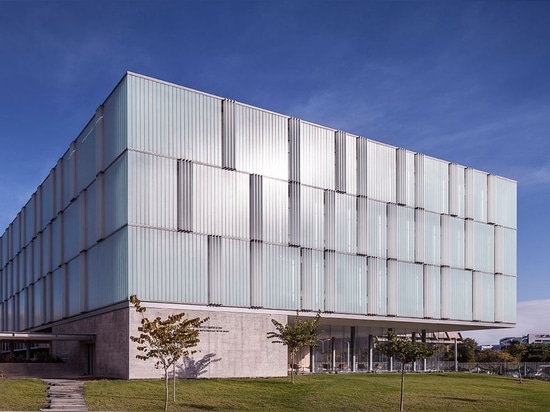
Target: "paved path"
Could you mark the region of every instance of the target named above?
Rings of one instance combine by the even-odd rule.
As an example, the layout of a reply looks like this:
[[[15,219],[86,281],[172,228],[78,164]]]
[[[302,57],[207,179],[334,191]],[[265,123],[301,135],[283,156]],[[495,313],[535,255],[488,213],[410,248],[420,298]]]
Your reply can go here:
[[[47,403],[40,411],[88,411],[83,393],[84,382],[76,380],[62,379],[42,379],[48,385],[47,392]]]

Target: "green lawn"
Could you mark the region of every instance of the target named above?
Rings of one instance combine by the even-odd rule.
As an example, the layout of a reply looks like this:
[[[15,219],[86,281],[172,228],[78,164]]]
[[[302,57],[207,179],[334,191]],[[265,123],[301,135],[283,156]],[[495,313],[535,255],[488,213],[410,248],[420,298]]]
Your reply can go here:
[[[346,411],[399,411],[399,374],[347,374],[298,376],[293,386],[288,379],[272,379],[180,380],[177,385],[177,401],[169,404],[169,411],[209,410],[214,411],[266,410],[277,411],[297,410]],[[521,385],[515,378],[486,375],[444,373],[424,374],[406,374],[405,411],[550,411],[550,382],[526,380]],[[114,380],[94,380],[86,382],[85,395],[89,410],[118,411],[163,410],[163,380],[128,381]],[[32,379],[25,380],[10,379],[0,381],[0,410],[37,410],[44,404],[46,387],[41,381]]]
[[[170,402],[169,411],[203,410],[219,411],[224,410],[269,410],[276,411],[299,410],[352,411],[399,411],[399,388],[400,376],[396,374],[339,374],[335,375],[320,375],[298,376],[294,386],[287,379],[223,380],[184,380],[177,383],[177,403]],[[412,411],[541,411],[550,410],[550,382],[526,380],[521,384],[514,378],[485,375],[448,373],[444,374],[407,374],[405,382],[405,410]],[[86,398],[90,410],[161,410],[163,406],[163,381],[91,381],[86,384]]]

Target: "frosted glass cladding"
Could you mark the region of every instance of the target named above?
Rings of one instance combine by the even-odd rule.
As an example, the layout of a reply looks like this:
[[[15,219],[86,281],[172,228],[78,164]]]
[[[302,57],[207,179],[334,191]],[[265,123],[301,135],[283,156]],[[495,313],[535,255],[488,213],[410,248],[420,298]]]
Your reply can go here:
[[[463,219],[446,215],[441,215],[441,264],[444,266],[448,266],[460,269],[464,269],[465,259],[465,223]]]
[[[324,275],[324,252],[308,249],[302,249],[301,264],[301,309],[315,311],[319,310],[324,311]]]
[[[423,289],[423,269],[422,265],[415,264],[390,260],[388,264],[388,315],[410,317],[422,318],[424,309],[423,306],[424,302]]]
[[[335,250],[337,251],[357,254],[357,221],[356,198],[354,197],[338,193],[335,193]]]
[[[67,316],[79,314],[83,308],[81,300],[82,277],[81,268],[81,257],[78,257],[71,261],[66,265],[67,287],[66,301],[67,303]]]
[[[480,272],[473,272],[473,321],[494,322],[494,301],[495,293],[494,286],[494,275]]]
[[[465,224],[466,232],[466,245],[465,262],[466,268],[489,273],[494,273],[494,259],[495,255],[494,238],[494,226],[469,220]]]
[[[517,187],[516,182],[505,179],[491,174],[488,179],[489,183],[489,204],[488,219],[491,223],[515,229],[517,228]]]
[[[516,322],[516,303],[517,299],[516,292],[516,277],[501,275],[496,273],[495,278],[495,322],[514,323]]]
[[[82,248],[81,241],[81,237],[82,223],[80,214],[82,198],[78,198],[77,201],[70,204],[62,215],[63,219],[63,262],[66,262],[76,256]]]
[[[242,105],[236,103],[235,108],[235,166],[237,170],[269,177],[285,180],[289,180],[288,151],[288,118],[283,116]]]
[[[397,178],[396,182],[397,186],[397,195],[396,200],[398,204],[413,207],[415,207],[415,154],[404,149],[397,149]]]
[[[325,252],[325,310],[332,312],[367,314],[366,302],[367,298],[367,262],[365,257],[341,254],[332,252]]]
[[[288,183],[286,182],[264,178],[262,188],[262,199],[263,237],[263,242],[275,243],[287,245],[289,240],[289,204],[288,191],[289,193]]]
[[[472,272],[470,271],[448,268],[441,268],[441,317],[445,319],[472,321]]]
[[[448,163],[437,159],[426,157],[421,154],[417,154],[415,161],[417,179],[416,194],[416,203],[418,207],[423,208],[428,211],[439,213],[448,213],[449,193],[449,170]]]
[[[127,153],[122,156],[106,170],[104,176],[102,214],[104,217],[104,235],[107,236],[128,223],[128,155]],[[100,184],[98,189],[102,189]]]
[[[76,193],[80,193],[85,188],[94,180],[96,173],[96,144],[95,123],[95,119],[92,119],[78,137],[76,141],[76,189]]]
[[[304,122],[300,122],[300,180],[303,184],[325,189],[335,190],[335,131]]]
[[[123,228],[89,250],[87,255],[86,280],[86,298],[87,306],[86,310],[92,310],[127,299],[130,294],[128,288],[129,271],[128,268],[128,228]],[[132,267],[132,275],[136,274],[136,268]],[[132,256],[132,263],[138,260]]]
[[[387,314],[387,269],[385,260],[372,257],[369,257],[367,261],[368,272],[367,275],[367,313],[370,315],[378,315],[383,316]]]
[[[172,157],[191,160],[212,165],[221,166],[221,132],[222,122],[221,99],[160,82],[154,80],[130,75],[128,79],[128,133],[129,147],[153,153],[161,154]]]
[[[249,239],[249,214],[249,180],[248,175],[244,174],[201,165],[193,165],[192,190],[193,231],[200,233],[211,234],[245,239]]]
[[[465,167],[455,164],[449,164],[449,212],[451,215],[465,218]]]
[[[128,146],[128,128],[127,83],[131,77],[125,77],[118,85],[107,99],[104,105],[103,115],[104,135],[102,152],[103,163],[100,168],[103,170],[121,154]]]
[[[367,197],[376,200],[388,202],[396,202],[396,148],[385,145],[367,139],[366,152],[366,176],[358,176],[359,179],[366,179],[367,185]],[[365,161],[363,157],[360,161]]]
[[[300,191],[300,219],[301,241],[301,246],[311,248],[320,249],[324,248],[325,235],[324,226],[324,193],[322,190],[306,186],[301,186]]]
[[[42,219],[41,224],[39,229],[42,230],[54,217],[54,197],[53,170],[44,181],[41,186],[41,215]]]
[[[415,238],[415,216],[414,209],[404,207],[393,204],[388,204],[388,258],[413,262],[415,258],[414,248]]]
[[[131,224],[177,230],[176,202],[177,192],[177,160],[130,151],[128,151],[128,174],[133,177],[128,181],[128,219]]]
[[[423,271],[424,279],[423,278],[424,286],[424,318],[440,319],[441,315],[441,271],[440,267],[436,266],[424,265]]]
[[[346,193],[353,194],[353,195],[357,194],[357,155],[356,150],[358,137],[350,134],[345,133],[346,153],[346,187],[345,189]]]
[[[134,293],[144,300],[153,300],[165,302],[183,302],[195,304],[207,304],[207,237],[189,233],[158,230],[147,228],[129,227],[129,285],[130,293]]]
[[[94,181],[85,192],[81,195],[81,199],[85,202],[85,208],[86,212],[84,229],[82,228],[85,232],[85,248],[91,247],[97,241],[98,227],[98,215],[97,211],[98,207],[97,186],[97,181]]]
[[[263,288],[262,295],[264,307],[279,309],[299,309],[300,305],[300,249],[264,244],[263,247],[263,277],[262,282]]]
[[[517,248],[516,231],[512,229],[505,228],[500,226],[495,226],[495,272],[510,275],[517,275],[517,255],[516,250]]]
[[[440,265],[440,252],[441,240],[440,219],[440,215],[433,213],[427,212],[418,208],[416,211],[416,243],[415,247],[416,261],[432,265]]]
[[[487,208],[488,196],[487,191],[488,189],[487,174],[473,169],[467,168],[465,173],[466,187],[466,217],[482,222],[487,222]]]
[[[250,307],[250,250],[249,243],[245,242],[226,239],[221,239],[221,276],[219,285],[221,294],[221,304],[228,306]]]

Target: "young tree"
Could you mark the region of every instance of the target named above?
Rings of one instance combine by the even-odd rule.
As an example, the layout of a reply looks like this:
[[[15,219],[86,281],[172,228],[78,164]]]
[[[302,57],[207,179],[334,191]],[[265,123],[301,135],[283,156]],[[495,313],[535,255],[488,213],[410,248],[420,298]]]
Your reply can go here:
[[[146,361],[150,359],[156,359],[155,368],[161,368],[164,370],[165,392],[165,397],[164,410],[167,411],[168,407],[168,371],[171,366],[174,368],[178,360],[184,356],[187,356],[197,351],[189,349],[195,347],[200,342],[198,328],[210,318],[199,319],[201,318],[188,319],[184,318],[185,314],[183,312],[169,315],[165,320],[160,317],[150,320],[143,315],[146,310],[141,304],[140,300],[135,295],[131,295],[130,301],[135,307],[137,312],[142,314],[141,326],[138,328],[139,336],[130,336],[130,340],[138,344],[137,350],[142,353],[135,356],[138,359]],[[174,374],[174,401],[175,399],[175,372]]]
[[[273,343],[280,343],[288,347],[289,352],[291,356],[291,381],[294,385],[294,373],[295,355],[302,347],[309,346],[317,346],[317,342],[318,336],[323,332],[316,330],[321,317],[319,311],[316,316],[311,320],[300,320],[297,313],[293,324],[288,324],[284,325],[273,319],[271,320],[275,327],[276,331],[267,332],[267,338],[273,340]]]
[[[518,342],[513,342],[506,350],[508,354],[511,361],[516,364],[518,372],[519,382],[522,383],[521,365],[522,357],[528,353],[528,349],[526,345]]]
[[[427,346],[424,342],[414,342],[404,337],[400,337],[395,334],[396,333],[389,331],[386,340],[382,341],[377,338],[375,342],[376,346],[384,355],[398,359],[401,363],[401,382],[400,405],[400,411],[404,411],[404,383],[405,365],[412,362],[430,357],[437,352],[436,348]]]

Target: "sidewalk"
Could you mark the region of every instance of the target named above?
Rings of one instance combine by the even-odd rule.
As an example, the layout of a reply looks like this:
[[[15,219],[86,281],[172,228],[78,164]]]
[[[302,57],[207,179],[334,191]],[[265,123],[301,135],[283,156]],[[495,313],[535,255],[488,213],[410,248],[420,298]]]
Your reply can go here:
[[[76,380],[64,379],[42,379],[48,385],[47,392],[47,403],[40,411],[88,411],[87,406],[83,394],[84,382]]]

